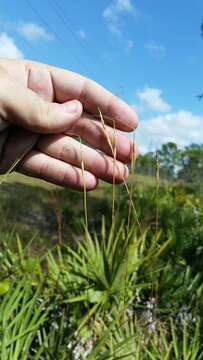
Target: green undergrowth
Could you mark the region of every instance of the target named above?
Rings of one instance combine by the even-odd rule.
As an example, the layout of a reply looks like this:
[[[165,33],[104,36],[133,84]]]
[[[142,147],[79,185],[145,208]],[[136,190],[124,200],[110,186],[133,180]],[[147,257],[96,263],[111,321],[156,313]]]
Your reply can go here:
[[[203,200],[194,187],[178,182],[162,182],[149,177],[132,176],[130,182],[114,189],[113,218],[112,214],[112,186],[101,184],[96,192],[87,194],[87,207],[84,216],[84,195],[70,190],[36,186],[17,183],[4,183],[0,188],[1,205],[0,210],[1,221],[0,244],[0,359],[5,360],[47,359],[88,360],[124,359],[155,360],[198,360],[203,358],[203,339],[202,317],[203,309],[203,273],[202,266],[203,244]]]
[[[0,264],[1,271],[0,292],[0,349],[1,359],[106,359],[202,359],[202,296],[203,290],[201,273],[193,274],[190,266],[183,262],[177,261],[174,269],[174,259],[167,255],[172,242],[172,237],[163,242],[160,231],[151,238],[147,231],[138,235],[137,224],[131,224],[129,230],[124,222],[113,227],[108,231],[104,217],[99,234],[85,232],[82,240],[75,246],[70,245],[56,246],[41,256],[33,255],[31,242],[25,248],[17,236],[15,252],[9,248],[6,241],[1,243]]]

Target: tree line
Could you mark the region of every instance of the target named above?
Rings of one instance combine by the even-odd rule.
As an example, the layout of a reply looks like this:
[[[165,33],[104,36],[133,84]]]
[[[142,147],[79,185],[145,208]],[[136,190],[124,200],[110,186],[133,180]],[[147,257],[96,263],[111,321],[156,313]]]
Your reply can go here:
[[[162,145],[161,149],[156,152],[149,152],[140,156],[137,162],[137,172],[146,175],[154,176],[156,169],[156,163],[158,158],[160,169],[160,173],[163,178],[171,179],[182,180],[193,184],[200,185],[203,179],[203,144],[192,144],[181,149],[173,142],[169,142]]]

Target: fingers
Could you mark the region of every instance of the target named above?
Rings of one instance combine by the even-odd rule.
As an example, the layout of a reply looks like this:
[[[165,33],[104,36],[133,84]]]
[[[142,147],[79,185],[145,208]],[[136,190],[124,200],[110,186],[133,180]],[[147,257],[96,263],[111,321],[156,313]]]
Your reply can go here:
[[[105,155],[85,145],[81,145],[79,142],[72,138],[64,135],[48,135],[50,136],[45,136],[40,139],[37,145],[37,148],[48,155],[73,165],[77,167],[81,167],[81,163],[83,160],[85,169],[89,172],[95,175],[96,177],[108,182],[112,182],[114,177],[117,183],[122,182],[124,177],[125,179],[128,175],[128,168],[117,160],[115,164],[113,162],[113,158]]]
[[[125,131],[132,131],[137,127],[138,121],[137,116],[130,106],[116,97],[111,93],[95,82],[80,75],[69,71],[31,61],[18,61],[10,60],[2,61],[1,59],[1,73],[3,68],[4,67],[9,72],[11,79],[15,79],[19,86],[23,86],[25,91],[27,87],[38,93],[42,98],[51,102],[55,100],[58,103],[63,103],[73,99],[78,99],[83,105],[86,111],[97,116],[99,115],[98,108],[100,109],[107,122],[112,126],[115,123],[116,128]],[[33,114],[31,111],[27,116],[33,121]],[[61,118],[58,113],[59,109],[57,106],[57,118]],[[53,112],[54,123],[56,121],[55,112]],[[44,125],[46,127],[50,124],[51,120]],[[61,127],[61,122],[58,120],[58,126]],[[21,105],[23,100],[25,105],[25,99],[23,96],[21,103]],[[29,130],[31,125],[28,120],[29,126]],[[43,128],[42,132],[46,132]],[[5,87],[8,91],[8,86]],[[27,105],[30,105],[29,100]],[[55,104],[52,106],[56,108]]]
[[[106,119],[112,126],[114,119],[116,128],[120,129],[124,131],[133,131],[137,127],[138,121],[137,116],[131,107],[124,102],[113,95],[111,93],[95,82],[70,72],[66,72],[65,70],[54,68],[50,68],[51,73],[56,96],[58,101],[66,101],[67,93],[70,97],[77,98],[83,105],[85,110],[93,114],[98,114],[98,107]]]
[[[35,132],[46,133],[52,133],[64,131],[75,122],[74,121],[80,117],[82,113],[82,106],[80,102],[76,100],[63,102],[63,104],[53,103],[46,101],[40,96],[30,89],[25,88],[11,77],[8,74],[3,68],[0,68],[1,85],[0,98],[1,105],[0,114],[1,120],[19,125]],[[40,89],[36,90],[40,93]]]
[[[131,162],[132,153],[134,150],[136,155],[138,152],[136,146],[133,151],[133,144],[132,139],[125,135],[121,132],[117,130],[117,131],[108,126],[105,126],[105,130],[100,122],[91,118],[87,114],[83,114],[81,118],[76,121],[70,129],[65,133],[68,135],[74,135],[79,136],[87,142],[92,146],[98,149],[111,156],[112,156],[112,148],[110,147],[108,139],[109,139],[114,149],[116,149],[116,158],[121,161],[125,163]]]
[[[98,84],[97,83],[78,74],[54,67],[33,62],[27,61],[26,65],[31,71],[35,67],[40,67],[46,71],[49,69],[55,94],[55,101],[62,103],[72,99],[78,99],[83,105],[84,109],[92,114],[97,115],[99,114],[98,109],[99,108],[109,124],[113,125],[114,120],[116,128],[126,131],[132,131],[137,127],[138,121],[137,116],[131,107]]]
[[[32,150],[24,159],[18,170],[20,172],[30,176],[42,179],[60,186],[66,186],[80,191],[84,191],[84,182],[85,180],[86,191],[94,190],[97,185],[97,180],[95,176],[87,171],[82,172],[82,170],[78,168],[64,162],[60,160],[53,158],[46,154],[40,152],[36,150]]]

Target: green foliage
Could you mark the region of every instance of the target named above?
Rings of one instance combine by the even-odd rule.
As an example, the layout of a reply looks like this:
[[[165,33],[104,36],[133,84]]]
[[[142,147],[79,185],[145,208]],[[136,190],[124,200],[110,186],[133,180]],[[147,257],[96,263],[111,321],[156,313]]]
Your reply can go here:
[[[163,144],[160,150],[156,151],[160,162],[160,171],[161,177],[173,180],[179,179],[192,184],[199,188],[202,188],[203,168],[203,144],[192,144],[188,146],[183,149],[179,149],[175,143],[169,142],[170,143]],[[154,175],[155,163],[155,155],[152,151],[139,157],[137,163],[137,171],[142,174],[150,175]]]
[[[200,320],[196,321],[195,325],[191,327],[187,321],[184,321],[182,329],[178,335],[178,328],[173,319],[171,317],[166,323],[160,323],[158,320],[150,329],[150,325],[143,327],[137,318],[125,318],[122,322],[107,326],[103,324],[104,334],[96,343],[92,352],[87,358],[89,360],[104,360],[123,359],[132,360],[136,359],[149,360],[168,360],[177,360],[182,359],[199,360],[203,358],[203,355],[201,350],[200,331]]]
[[[170,142],[166,144],[163,144],[161,149],[157,151],[158,156],[159,158],[161,169],[161,176],[168,178],[175,178],[177,172],[180,167],[181,163],[181,159],[182,153],[181,155],[181,150],[178,149],[177,145],[171,142]]]
[[[187,147],[186,147],[182,154],[181,159],[181,165],[180,169],[178,173],[179,178],[192,183],[196,183],[199,186],[203,178],[203,145],[193,144]]]
[[[112,187],[103,184],[93,195],[88,193],[88,232],[84,225],[83,196],[70,190],[51,191],[11,185],[11,192],[7,191],[7,185],[1,188],[2,199],[0,213],[4,221],[1,226],[0,239],[0,359],[5,360],[45,359],[50,360],[99,360],[130,359],[149,360],[198,360],[202,359],[203,329],[202,317],[203,311],[203,276],[202,265],[203,243],[203,201],[198,178],[202,175],[201,146],[192,146],[181,151],[171,143],[163,147],[159,153],[161,172],[172,181],[156,183],[152,177],[147,177],[147,183],[143,183],[144,177],[132,175],[129,193],[124,185],[117,188],[115,221],[112,225]],[[146,155],[139,170],[152,168],[147,174],[154,173],[156,159],[154,154]],[[9,228],[13,222],[17,222],[11,232]],[[179,175],[186,180],[177,181]]]
[[[28,357],[31,353],[32,343],[40,328],[45,322],[48,312],[45,306],[45,302],[43,301],[37,305],[37,301],[40,293],[39,290],[33,292],[31,287],[28,282],[26,277],[17,280],[12,284],[1,301],[0,306],[0,349],[1,359],[15,360],[22,359],[20,360],[28,359]]]
[[[117,310],[126,308],[126,304],[132,303],[135,299],[136,291],[139,290],[150,288],[152,284],[152,277],[141,276],[149,266],[151,262],[155,263],[170,243],[170,239],[163,244],[159,244],[160,238],[160,233],[153,237],[149,243],[146,233],[139,237],[136,236],[135,225],[128,234],[123,223],[116,230],[112,227],[110,233],[106,232],[105,222],[103,220],[100,241],[95,233],[93,238],[88,232],[84,238],[84,241],[79,243],[75,250],[66,245],[63,254],[59,251],[58,263],[54,258],[50,252],[48,255],[48,263],[49,275],[53,281],[57,282],[58,287],[63,292],[64,300],[67,304],[81,303],[81,310],[85,308],[86,315],[79,322],[80,328],[96,313],[108,311],[116,307]]]
[[[140,155],[137,161],[136,169],[139,174],[141,173],[142,174],[150,176],[154,176],[155,174],[155,163],[156,165],[155,154],[152,152],[148,152],[150,153]]]
[[[9,282],[9,286],[1,297],[0,308],[0,351],[3,359],[82,359],[82,354],[86,353],[86,359],[154,359],[174,359],[174,343],[171,339],[175,336],[180,358],[184,348],[185,354],[183,359],[190,359],[187,354],[191,354],[191,359],[200,359],[200,320],[196,329],[193,325],[193,316],[199,316],[192,307],[183,308],[183,304],[186,298],[182,295],[186,291],[193,300],[202,297],[201,276],[192,277],[191,271],[185,267],[182,283],[171,276],[172,268],[163,268],[162,258],[171,242],[160,244],[161,234],[155,235],[150,243],[146,233],[137,238],[134,227],[126,238],[126,228],[122,223],[116,232],[107,233],[103,222],[100,239],[91,237],[88,233],[84,236],[84,240],[76,249],[66,246],[63,253],[59,247],[56,252],[51,250],[34,265],[35,258],[30,251],[30,245],[24,250],[18,238],[18,255],[6,247],[6,252],[12,260],[13,272],[7,273],[6,266],[11,269],[11,262],[3,262],[3,268]],[[177,322],[184,318],[188,319],[188,327],[184,331],[184,325]],[[167,320],[170,313],[175,319],[170,328]],[[183,348],[183,339],[179,336],[184,336],[185,344]],[[158,280],[159,286],[155,288]]]

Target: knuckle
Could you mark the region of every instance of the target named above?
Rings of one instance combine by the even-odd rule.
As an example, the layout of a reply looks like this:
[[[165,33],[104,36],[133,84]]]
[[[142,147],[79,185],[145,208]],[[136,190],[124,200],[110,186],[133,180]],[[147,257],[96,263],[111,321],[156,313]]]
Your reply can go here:
[[[74,160],[77,164],[79,156],[78,152],[78,145],[72,138],[68,138],[68,141],[66,138],[66,143],[64,143],[61,147],[61,148],[59,152],[59,157],[62,161],[63,160],[71,162]]]
[[[44,160],[44,162],[43,160],[39,168],[39,177],[42,178],[46,177],[49,173],[50,171],[49,163],[48,162]]]
[[[73,169],[71,165],[70,166],[69,171],[62,171],[60,178],[60,184],[61,186],[65,186],[70,185],[70,171],[71,169],[71,173]]]
[[[59,158],[62,159],[63,159],[70,155],[72,150],[70,144],[64,144],[61,149],[60,151]]]
[[[36,124],[38,130],[48,132],[51,126],[51,120],[50,122],[51,116],[51,103],[47,102],[46,102],[41,98],[39,98],[38,107],[38,114]]]

